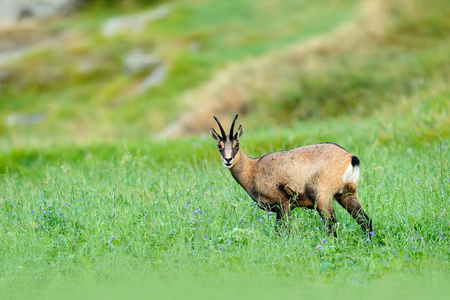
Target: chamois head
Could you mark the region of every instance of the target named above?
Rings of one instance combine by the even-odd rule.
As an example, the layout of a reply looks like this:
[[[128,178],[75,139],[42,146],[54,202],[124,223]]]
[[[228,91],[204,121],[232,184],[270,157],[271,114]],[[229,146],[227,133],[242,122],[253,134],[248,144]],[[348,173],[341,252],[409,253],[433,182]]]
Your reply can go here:
[[[243,128],[241,124],[236,132],[233,136],[234,125],[237,118],[239,114],[236,114],[233,120],[230,130],[229,135],[226,134],[221,124],[215,115],[213,116],[219,126],[221,132],[220,136],[212,127],[210,131],[212,138],[217,141],[219,150],[220,151],[223,165],[227,168],[232,168],[235,163],[235,158],[239,151],[239,141],[243,134]]]

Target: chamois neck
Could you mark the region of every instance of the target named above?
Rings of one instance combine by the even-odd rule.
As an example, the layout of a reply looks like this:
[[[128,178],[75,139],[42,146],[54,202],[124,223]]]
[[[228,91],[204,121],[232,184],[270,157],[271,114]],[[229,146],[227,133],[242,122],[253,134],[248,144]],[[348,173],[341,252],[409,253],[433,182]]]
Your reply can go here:
[[[245,188],[249,186],[252,180],[251,175],[253,172],[254,165],[256,160],[247,156],[240,148],[235,158],[235,163],[230,170],[232,175],[239,184]]]

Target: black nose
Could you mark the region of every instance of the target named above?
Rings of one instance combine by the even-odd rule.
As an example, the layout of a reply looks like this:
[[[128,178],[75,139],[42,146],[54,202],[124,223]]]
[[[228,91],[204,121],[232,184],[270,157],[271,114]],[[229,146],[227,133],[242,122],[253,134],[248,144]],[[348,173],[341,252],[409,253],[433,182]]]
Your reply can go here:
[[[225,158],[225,161],[228,163],[230,163],[232,159],[233,158]]]

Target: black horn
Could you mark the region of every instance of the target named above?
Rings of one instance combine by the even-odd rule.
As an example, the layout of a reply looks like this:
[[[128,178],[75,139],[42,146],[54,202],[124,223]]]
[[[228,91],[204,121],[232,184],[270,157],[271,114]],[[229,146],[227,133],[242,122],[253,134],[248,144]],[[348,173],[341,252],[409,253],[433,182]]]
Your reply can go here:
[[[230,138],[233,136],[234,126],[236,120],[238,116],[238,114],[236,114],[234,118],[230,129],[230,133],[229,134]]]
[[[221,124],[217,118],[218,117],[214,116],[213,117],[216,121],[218,124],[222,135],[222,139],[226,138],[226,135],[224,130]]]

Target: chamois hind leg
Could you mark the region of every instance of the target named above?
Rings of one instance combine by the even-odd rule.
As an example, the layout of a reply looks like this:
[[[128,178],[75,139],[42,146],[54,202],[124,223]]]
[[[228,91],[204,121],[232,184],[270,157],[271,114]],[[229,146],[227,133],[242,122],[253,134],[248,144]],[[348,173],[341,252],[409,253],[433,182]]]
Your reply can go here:
[[[372,221],[365,212],[362,208],[357,194],[357,188],[349,185],[345,188],[343,193],[335,196],[336,199],[341,206],[345,208],[361,227],[364,232],[369,232],[373,231],[372,226]]]
[[[332,234],[336,237],[337,237],[337,233],[334,227],[334,226],[337,222],[337,218],[334,211],[332,198],[325,194],[318,197],[316,203],[316,209],[321,217],[326,223],[328,226],[328,234]]]

